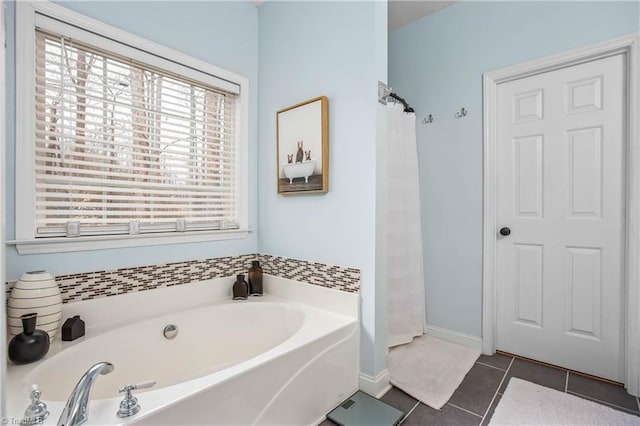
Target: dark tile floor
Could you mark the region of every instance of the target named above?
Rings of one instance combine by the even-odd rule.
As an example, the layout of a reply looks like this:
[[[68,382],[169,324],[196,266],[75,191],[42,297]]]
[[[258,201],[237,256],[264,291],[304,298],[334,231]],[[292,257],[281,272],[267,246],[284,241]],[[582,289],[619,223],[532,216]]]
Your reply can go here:
[[[423,404],[396,388],[391,389],[380,399],[407,413],[401,425],[487,425],[511,377],[515,377],[571,394],[605,405],[615,409],[640,416],[640,400],[628,394],[622,387],[592,379],[563,370],[500,354],[489,356],[481,355],[446,405],[440,410],[435,410]],[[331,426],[335,424],[327,419],[320,426]]]

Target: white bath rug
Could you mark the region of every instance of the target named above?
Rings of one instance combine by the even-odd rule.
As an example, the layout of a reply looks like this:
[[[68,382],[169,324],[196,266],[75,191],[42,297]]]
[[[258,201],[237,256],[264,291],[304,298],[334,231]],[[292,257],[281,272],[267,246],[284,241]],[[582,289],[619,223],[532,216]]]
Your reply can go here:
[[[505,391],[500,400],[490,421],[490,425],[582,425],[640,425],[640,418],[579,397],[515,378],[511,378]]]
[[[430,336],[424,335],[414,339],[411,343],[390,349],[387,361],[391,384],[429,406],[435,409],[439,409],[446,404],[480,355],[480,351],[475,350]]]

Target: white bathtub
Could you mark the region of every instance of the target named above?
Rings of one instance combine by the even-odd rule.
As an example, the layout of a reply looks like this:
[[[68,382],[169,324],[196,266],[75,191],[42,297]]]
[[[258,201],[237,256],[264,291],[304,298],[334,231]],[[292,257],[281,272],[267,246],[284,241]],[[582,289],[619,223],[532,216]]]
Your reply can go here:
[[[97,361],[109,361],[116,369],[110,374],[98,377],[92,392],[88,424],[110,425],[121,424],[172,425],[205,424],[243,425],[254,424],[291,425],[313,424],[322,420],[324,415],[357,388],[358,362],[358,325],[355,319],[311,306],[267,295],[245,301],[222,300],[203,306],[139,321],[127,326],[106,327],[80,342],[58,342],[44,360],[27,366],[8,366],[7,413],[18,419],[28,404],[29,387],[35,382],[41,387],[43,400],[48,404],[51,414],[44,424],[55,424],[71,391],[84,372]],[[157,386],[137,393],[142,409],[138,414],[123,420],[115,416],[121,398],[117,391],[125,385],[142,382],[155,379]],[[180,333],[173,339],[164,339],[163,330],[167,324],[176,324]]]
[[[293,179],[298,178],[304,178],[306,183],[308,183],[308,179],[313,173],[315,168],[316,160],[311,160],[300,163],[294,164],[287,164],[283,165],[283,172],[286,178],[288,178],[291,185]]]

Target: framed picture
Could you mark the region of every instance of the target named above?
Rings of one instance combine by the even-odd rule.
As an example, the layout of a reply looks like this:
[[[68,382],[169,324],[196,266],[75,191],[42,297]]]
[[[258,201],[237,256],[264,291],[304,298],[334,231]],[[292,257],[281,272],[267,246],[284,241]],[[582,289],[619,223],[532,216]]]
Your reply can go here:
[[[277,188],[278,194],[288,195],[293,194],[323,193],[328,191],[328,99],[324,95],[277,111]]]

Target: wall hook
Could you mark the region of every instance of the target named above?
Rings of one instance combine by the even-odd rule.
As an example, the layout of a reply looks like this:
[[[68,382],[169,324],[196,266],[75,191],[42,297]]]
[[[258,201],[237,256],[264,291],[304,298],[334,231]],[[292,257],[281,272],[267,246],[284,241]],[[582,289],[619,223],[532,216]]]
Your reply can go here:
[[[463,107],[462,107],[459,112],[458,111],[455,115],[456,118],[461,118],[465,117],[468,113],[468,111]]]
[[[422,123],[424,124],[428,124],[433,122],[434,120],[432,114],[427,115],[429,116],[423,118]]]

